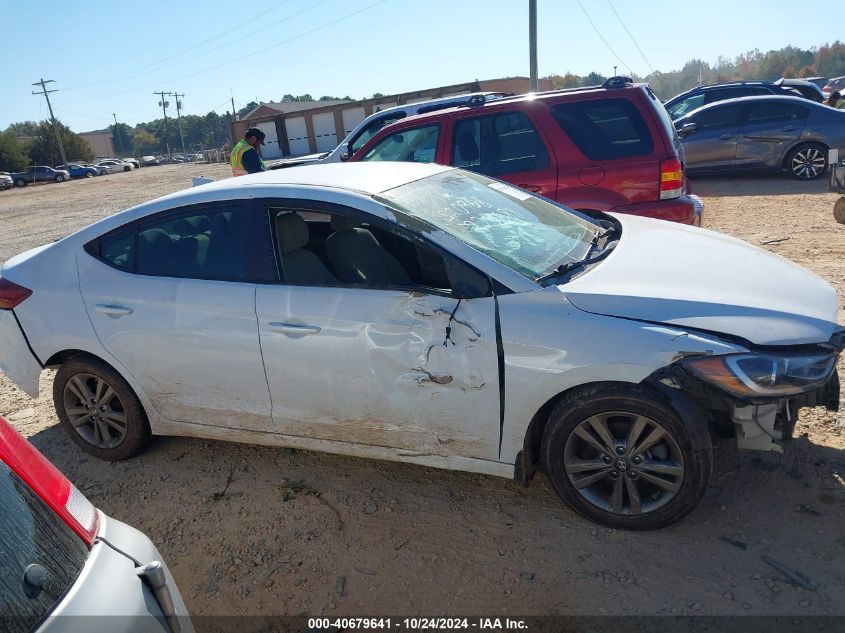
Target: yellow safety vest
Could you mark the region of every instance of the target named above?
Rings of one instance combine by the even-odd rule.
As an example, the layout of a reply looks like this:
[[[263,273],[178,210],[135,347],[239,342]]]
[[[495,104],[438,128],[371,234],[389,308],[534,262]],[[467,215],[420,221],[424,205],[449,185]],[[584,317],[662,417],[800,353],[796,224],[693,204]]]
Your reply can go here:
[[[230,156],[230,160],[233,176],[239,176],[248,174],[248,171],[244,167],[242,161],[243,154],[250,149],[254,149],[245,139],[241,139],[235,146],[232,151]],[[263,161],[259,154],[259,160],[262,170],[265,168]]]

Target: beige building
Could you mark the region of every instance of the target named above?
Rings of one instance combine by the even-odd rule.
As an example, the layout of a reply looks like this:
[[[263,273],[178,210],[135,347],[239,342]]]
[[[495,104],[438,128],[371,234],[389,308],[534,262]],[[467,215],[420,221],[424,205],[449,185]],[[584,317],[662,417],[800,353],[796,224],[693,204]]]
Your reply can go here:
[[[232,123],[233,139],[240,139],[248,127],[257,127],[265,133],[265,143],[261,155],[266,159],[271,159],[332,151],[356,125],[373,113],[390,107],[444,97],[483,91],[523,94],[530,90],[529,79],[524,76],[471,82],[355,101],[279,102],[262,103],[242,119]],[[553,89],[551,80],[541,78],[539,89],[544,91]]]
[[[111,130],[107,128],[78,134],[89,144],[96,158],[115,158],[116,154],[113,141],[113,136]]]

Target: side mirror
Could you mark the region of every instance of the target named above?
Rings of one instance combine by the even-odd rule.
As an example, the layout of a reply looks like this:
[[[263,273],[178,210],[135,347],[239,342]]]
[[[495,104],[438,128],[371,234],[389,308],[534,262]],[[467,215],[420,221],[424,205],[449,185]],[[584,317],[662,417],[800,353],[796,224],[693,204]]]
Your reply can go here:
[[[682,125],[678,131],[679,135],[683,138],[693,133],[697,130],[697,123],[693,122],[687,122]]]
[[[350,143],[342,143],[339,152],[340,160],[344,162],[348,161],[352,156],[353,153],[349,144]]]
[[[452,296],[461,299],[470,299],[490,296],[491,287],[489,278],[463,262],[451,257],[445,257],[444,262],[448,279],[452,289]]]

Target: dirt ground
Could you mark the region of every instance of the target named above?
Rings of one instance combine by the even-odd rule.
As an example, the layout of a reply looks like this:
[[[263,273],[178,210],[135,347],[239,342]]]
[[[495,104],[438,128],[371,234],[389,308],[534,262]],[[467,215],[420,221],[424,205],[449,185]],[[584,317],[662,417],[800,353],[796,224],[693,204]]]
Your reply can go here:
[[[505,479],[307,452],[177,438],[159,438],[144,456],[112,465],[84,455],[60,432],[50,399],[52,374],[44,372],[40,399],[33,401],[0,376],[0,413],[10,418],[103,511],[148,533],[169,563],[192,614],[385,615],[708,614],[845,615],[845,417],[818,409],[802,411],[795,438],[783,456],[736,452],[730,443],[717,445],[715,474],[701,506],[677,526],[655,532],[631,533],[594,526],[564,507],[541,475],[527,489]],[[696,181],[696,190],[705,200],[704,226],[736,236],[798,262],[836,286],[840,297],[840,323],[845,322],[845,228],[831,218],[835,195],[827,193],[823,182],[799,183],[785,177]],[[228,170],[222,166],[173,165],[73,182],[0,192],[0,262],[25,249],[53,240],[117,210],[187,186],[193,175],[224,176]],[[765,556],[808,578],[804,583],[765,562]]]

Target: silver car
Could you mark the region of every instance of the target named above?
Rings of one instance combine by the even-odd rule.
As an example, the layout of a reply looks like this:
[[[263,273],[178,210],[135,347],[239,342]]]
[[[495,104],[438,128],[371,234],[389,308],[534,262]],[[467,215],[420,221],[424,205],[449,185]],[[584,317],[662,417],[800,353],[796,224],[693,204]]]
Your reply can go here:
[[[0,583],[0,630],[12,633],[129,633],[193,633],[193,627],[173,578],[153,543],[141,532],[107,516],[97,509],[36,449],[0,417]]]
[[[845,154],[845,112],[798,97],[778,96],[755,96],[722,101],[701,107],[676,120],[674,125],[684,139],[685,164],[689,173],[716,173],[758,171],[787,171],[798,180],[818,179],[826,170],[829,149],[838,149]]]

